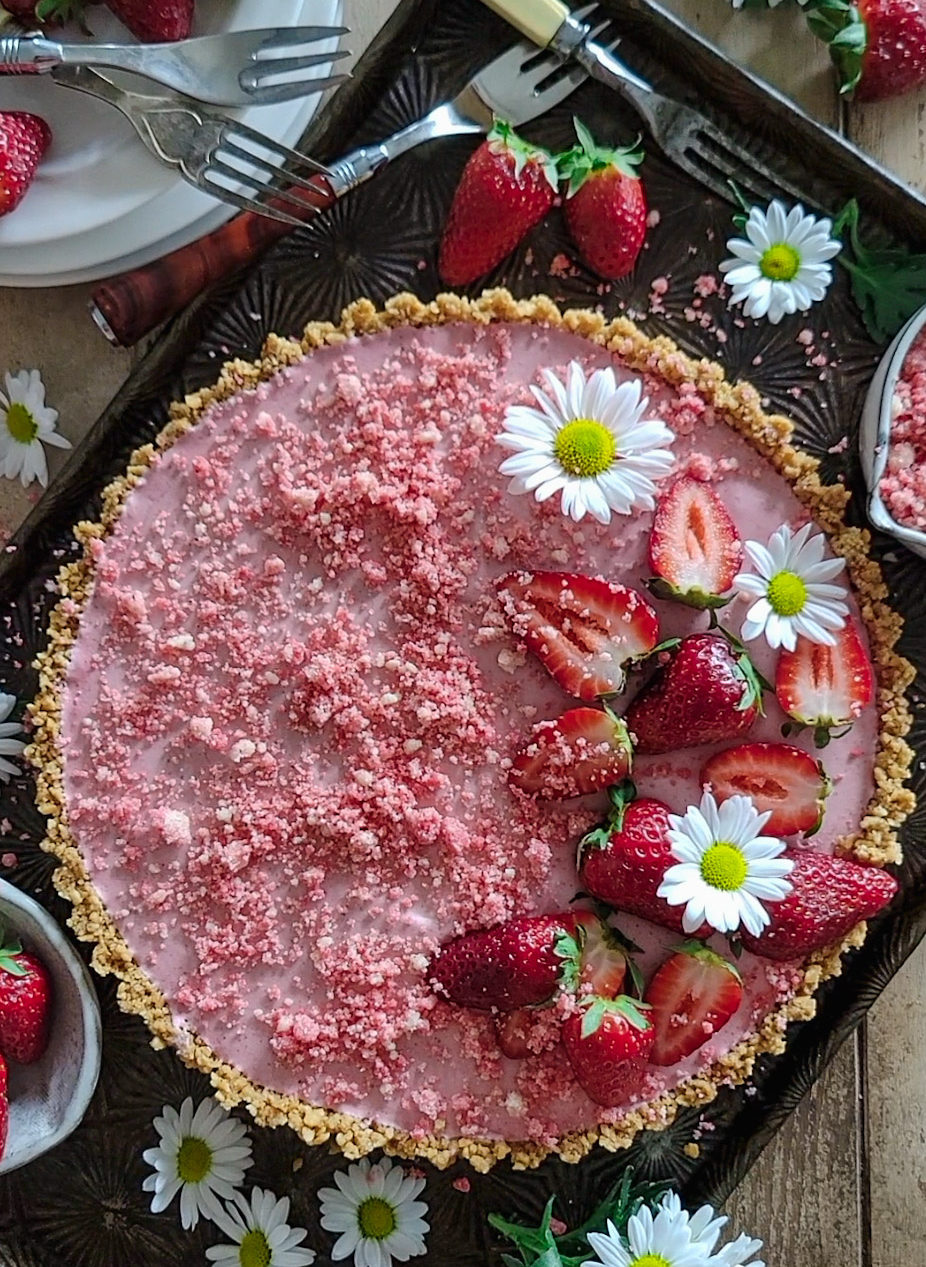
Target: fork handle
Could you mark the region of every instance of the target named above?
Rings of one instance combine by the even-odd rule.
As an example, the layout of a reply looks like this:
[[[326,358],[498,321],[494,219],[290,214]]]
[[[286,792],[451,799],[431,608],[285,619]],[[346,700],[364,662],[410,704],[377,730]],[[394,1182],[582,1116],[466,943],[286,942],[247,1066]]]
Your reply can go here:
[[[291,225],[251,212],[243,212],[210,234],[151,263],[103,282],[92,294],[90,308],[93,319],[111,342],[123,346],[132,346],[159,324],[173,316],[211,285],[250,262],[255,256],[291,231]],[[319,189],[292,191],[315,213],[332,204],[338,195],[327,182],[322,188],[323,177],[317,177]]]
[[[63,62],[63,53],[61,45],[49,40],[38,34],[0,36],[0,74],[36,74],[45,73]]]

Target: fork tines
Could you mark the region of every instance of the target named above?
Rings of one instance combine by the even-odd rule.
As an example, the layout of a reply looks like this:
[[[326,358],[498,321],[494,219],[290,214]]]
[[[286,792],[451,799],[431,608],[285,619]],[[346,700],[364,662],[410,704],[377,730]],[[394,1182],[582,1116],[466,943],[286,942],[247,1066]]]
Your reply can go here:
[[[333,74],[320,78],[313,78],[308,72],[318,65],[334,63],[352,55],[348,49],[339,49],[323,52],[295,51],[302,46],[310,46],[323,39],[335,38],[350,32],[348,27],[303,27],[281,28],[271,31],[260,47],[251,54],[250,65],[240,71],[238,78],[243,91],[260,95],[261,102],[268,104],[292,99],[295,93],[319,92],[343,82],[345,75]],[[284,50],[287,56],[278,56]]]
[[[306,222],[311,201],[299,192],[316,194],[327,202],[329,193],[324,181],[327,170],[322,164],[238,122],[228,122],[200,177],[200,183],[209,191],[243,209],[265,214],[270,210],[275,218],[296,226]],[[299,167],[312,174],[307,177],[300,174]]]

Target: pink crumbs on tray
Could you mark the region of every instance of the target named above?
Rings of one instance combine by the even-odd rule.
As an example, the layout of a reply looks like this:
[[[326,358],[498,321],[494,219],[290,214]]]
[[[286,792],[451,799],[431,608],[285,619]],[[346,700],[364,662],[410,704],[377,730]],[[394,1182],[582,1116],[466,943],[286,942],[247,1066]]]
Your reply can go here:
[[[892,404],[891,436],[887,466],[879,487],[882,497],[891,515],[900,523],[911,528],[926,530],[926,330],[922,330],[909,349],[896,384]]]

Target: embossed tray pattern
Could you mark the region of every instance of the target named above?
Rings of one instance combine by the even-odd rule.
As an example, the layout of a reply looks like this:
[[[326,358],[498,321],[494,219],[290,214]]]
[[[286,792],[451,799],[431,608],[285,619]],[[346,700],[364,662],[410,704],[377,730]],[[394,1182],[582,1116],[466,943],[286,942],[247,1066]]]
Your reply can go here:
[[[433,144],[406,157],[321,218],[282,241],[257,266],[205,297],[162,335],[0,560],[0,616],[4,631],[0,684],[26,702],[36,688],[31,659],[42,645],[56,570],[75,550],[69,526],[95,513],[100,492],[136,445],[150,439],[165,422],[170,400],[213,381],[223,359],[256,356],[266,333],[294,334],[310,319],[335,319],[346,302],[365,295],[378,302],[406,288],[426,299],[437,293],[436,241],[457,178],[475,140]],[[644,167],[649,200],[660,216],[633,277],[605,288],[572,258],[558,210],[488,279],[524,296],[544,291],[559,302],[630,313],[651,333],[667,333],[689,352],[718,360],[732,378],[751,379],[769,404],[794,418],[798,441],[823,462],[823,476],[861,490],[855,443],[860,404],[880,352],[860,322],[841,273],[822,307],[774,326],[741,320],[717,295],[699,298],[696,279],[715,270],[730,232],[730,207],[713,200],[654,153]],[[462,1164],[442,1174],[427,1168],[431,1229],[426,1263],[462,1267],[498,1262],[499,1247],[484,1218],[490,1210],[533,1220],[552,1191],[560,1195],[557,1214],[572,1225],[627,1161],[646,1176],[671,1179],[692,1200],[723,1200],[926,931],[926,801],[905,827],[901,894],[839,976],[820,991],[817,1018],[791,1028],[785,1055],[761,1059],[750,1086],[724,1092],[704,1110],[688,1110],[664,1133],[646,1133],[624,1154],[594,1153],[576,1168],[553,1160],[534,1172],[517,1173],[504,1163],[482,1177]],[[146,1171],[140,1152],[156,1142],[150,1121],[163,1104],[208,1094],[208,1083],[169,1052],[152,1050],[142,1023],[119,1012],[112,980],[99,981],[105,1032],[103,1075],[89,1114],[74,1136],[50,1155],[0,1181],[0,1261],[7,1267],[157,1267],[204,1261],[203,1248],[221,1238],[208,1223],[182,1233],[175,1207],[155,1217],[140,1186]],[[670,92],[708,101],[751,144],[774,158],[816,206],[833,209],[855,192],[868,212],[867,231],[900,240],[926,236],[926,204],[737,69],[647,0],[605,4],[618,18],[626,60]],[[511,32],[473,0],[405,0],[364,59],[363,71],[315,124],[307,139],[321,158],[387,134],[426,110],[511,39]],[[309,1149],[289,1132],[252,1129],[256,1161],[246,1180],[292,1197],[291,1223],[307,1227],[320,1264],[328,1264],[333,1238],[320,1228],[316,1192],[345,1161],[325,1148]],[[53,860],[39,849],[43,828],[26,774],[0,794],[0,874],[37,896],[64,921],[69,910],[50,885]],[[922,703],[926,657],[926,566],[887,539],[875,540],[896,604],[908,621],[901,649],[915,664],[913,747],[926,756]],[[573,112],[605,140],[632,141],[639,127],[615,94],[589,83],[565,104],[524,131],[556,149],[570,143]],[[670,285],[653,305],[652,282],[664,277]],[[815,331],[812,351],[796,337],[804,328]],[[920,794],[926,785],[920,760],[913,779]],[[468,1194],[453,1185],[463,1174],[471,1181]],[[695,1140],[701,1148],[695,1159],[682,1149]],[[813,170],[801,166],[799,155],[812,153]]]

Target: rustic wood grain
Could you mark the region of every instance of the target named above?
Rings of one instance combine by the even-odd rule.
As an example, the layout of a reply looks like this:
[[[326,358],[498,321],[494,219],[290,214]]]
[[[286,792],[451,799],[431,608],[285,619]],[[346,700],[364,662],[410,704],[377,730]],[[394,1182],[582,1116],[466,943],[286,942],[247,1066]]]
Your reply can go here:
[[[868,1267],[863,1256],[862,1221],[866,1213],[860,1176],[859,1085],[856,1042],[849,1040],[725,1206],[734,1231],[746,1231],[765,1240],[764,1260],[771,1267]],[[916,1260],[897,1258],[890,1267],[915,1267]]]
[[[867,1176],[870,1199],[870,1260],[864,1267],[922,1267],[926,1262],[926,1233],[922,1214],[926,1205],[926,943],[922,944],[885,990],[871,1012],[866,1028],[864,1050]]]
[[[920,190],[926,189],[926,90],[886,102],[851,106],[847,112],[847,134],[861,147],[869,151]]]

